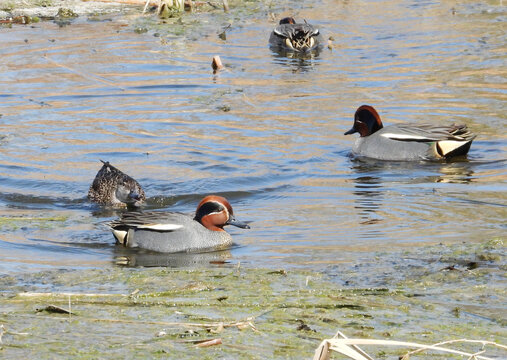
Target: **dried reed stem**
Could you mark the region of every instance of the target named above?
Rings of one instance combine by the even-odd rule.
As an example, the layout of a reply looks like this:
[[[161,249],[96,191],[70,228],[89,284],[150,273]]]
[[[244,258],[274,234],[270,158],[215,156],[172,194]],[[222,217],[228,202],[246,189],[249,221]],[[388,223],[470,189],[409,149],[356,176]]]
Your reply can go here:
[[[502,345],[494,342],[481,340],[455,339],[457,340],[452,340],[441,342],[428,346],[428,348],[422,348],[418,349],[408,352],[400,358],[402,359],[400,360],[408,360],[410,355],[412,355],[426,350],[431,347],[460,342],[475,343],[479,343],[483,345],[483,346],[488,345],[494,346],[507,350],[507,346]],[[469,354],[472,356],[477,357],[477,355],[483,353],[483,351],[481,351],[475,354]]]
[[[472,357],[475,359],[488,360],[494,360],[493,358],[472,354],[457,350],[437,346],[420,344],[416,343],[399,341],[368,339],[338,339],[334,338],[332,339],[326,340],[329,344],[329,348],[355,360],[366,360],[367,358],[354,350],[350,345],[376,345],[399,346],[414,347],[423,350],[432,350]],[[491,342],[470,340],[462,340],[460,341],[483,343],[490,343],[502,348],[506,348],[505,346]],[[319,360],[328,359],[328,357],[323,357]],[[407,357],[402,357],[402,359],[408,359],[408,355]],[[322,346],[322,342],[319,347],[320,349]]]

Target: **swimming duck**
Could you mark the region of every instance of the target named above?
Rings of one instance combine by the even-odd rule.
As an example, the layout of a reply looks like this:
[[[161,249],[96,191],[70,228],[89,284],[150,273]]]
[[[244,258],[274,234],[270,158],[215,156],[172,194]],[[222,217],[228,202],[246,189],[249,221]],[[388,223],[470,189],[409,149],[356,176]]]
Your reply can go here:
[[[89,189],[88,198],[92,201],[102,205],[117,207],[138,207],[142,205],[145,200],[145,194],[139,183],[134,179],[124,173],[107,162],[99,160],[104,164],[98,172],[94,180]]]
[[[322,40],[318,29],[307,23],[296,23],[293,17],[287,17],[280,20],[279,24],[273,31],[270,36],[269,42],[272,47],[299,52],[308,52],[317,48],[320,46]]]
[[[354,117],[354,125],[345,135],[352,134],[358,132],[360,135],[353,147],[353,153],[360,156],[384,160],[406,161],[415,160],[439,160],[467,154],[476,135],[472,134],[465,125],[443,125],[439,126],[428,124],[400,124],[383,127],[380,116],[372,106],[362,105],[356,111]]]
[[[250,228],[247,224],[236,220],[233,214],[233,210],[229,202],[223,197],[215,195],[208,195],[198,205],[194,216],[176,212],[162,212],[158,211],[142,212],[125,212],[119,220],[113,221],[110,225],[116,241],[126,247],[139,248],[160,252],[172,253],[177,252],[193,252],[207,250],[215,250],[227,248],[232,244],[232,237],[222,228],[226,225],[232,225],[246,229]]]

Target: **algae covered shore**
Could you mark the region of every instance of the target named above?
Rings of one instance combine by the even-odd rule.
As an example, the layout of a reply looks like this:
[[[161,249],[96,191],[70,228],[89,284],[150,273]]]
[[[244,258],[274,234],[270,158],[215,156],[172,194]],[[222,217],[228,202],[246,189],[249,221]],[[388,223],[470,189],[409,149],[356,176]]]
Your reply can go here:
[[[37,355],[41,358],[64,358],[70,355],[74,358],[224,358],[228,359],[311,358],[321,340],[331,337],[339,330],[351,338],[363,338],[410,341],[428,344],[463,338],[506,343],[505,291],[505,248],[501,240],[495,239],[479,245],[432,246],[412,252],[383,254],[352,264],[329,268],[323,274],[301,269],[275,269],[253,268],[225,262],[198,268],[146,268],[114,267],[103,269],[73,270],[54,270],[32,274],[0,276],[0,323],[4,327],[0,354],[8,358]],[[364,349],[375,358],[393,358],[405,354],[409,349],[371,346]],[[488,356],[499,359],[506,354],[501,349],[486,347]],[[481,349],[477,344],[461,344],[461,349],[474,352]],[[423,354],[414,358],[435,358],[435,353]]]
[[[55,18],[58,14],[60,9],[67,9],[66,15],[71,17],[98,14],[124,14],[128,12],[142,10],[142,6],[123,3],[122,1],[115,2],[85,1],[79,0],[2,0],[0,3],[0,19],[6,19],[10,17],[15,17],[24,16],[42,18]]]

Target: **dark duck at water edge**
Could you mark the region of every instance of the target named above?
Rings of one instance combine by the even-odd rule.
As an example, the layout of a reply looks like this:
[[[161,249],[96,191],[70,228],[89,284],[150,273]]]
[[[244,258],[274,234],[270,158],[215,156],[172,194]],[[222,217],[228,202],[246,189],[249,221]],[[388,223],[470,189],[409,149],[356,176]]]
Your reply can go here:
[[[319,29],[305,22],[303,23],[296,23],[293,17],[287,17],[280,20],[279,24],[273,31],[270,36],[269,43],[272,48],[296,52],[305,53],[320,48],[322,40]]]
[[[104,164],[98,172],[89,189],[88,196],[89,200],[101,205],[119,208],[136,208],[142,206],[146,198],[143,190],[139,183],[135,180],[107,162],[100,160]]]
[[[187,252],[194,252],[225,249],[232,244],[232,237],[223,229],[227,224],[246,229],[250,228],[246,223],[236,220],[230,203],[223,197],[215,195],[208,195],[198,205],[194,216],[176,212],[164,212],[160,211],[140,212],[136,211],[123,213],[120,219],[112,222],[110,226],[117,243],[129,248],[137,248],[166,253]]]
[[[382,160],[403,161],[430,160],[443,160],[458,156],[463,156],[467,154],[476,135],[470,132],[465,124],[457,125],[407,124],[397,124],[384,127],[378,113],[372,106],[362,105],[356,111],[354,117],[354,125],[345,135],[352,134],[358,132],[361,136],[356,140],[352,151],[355,155]]]

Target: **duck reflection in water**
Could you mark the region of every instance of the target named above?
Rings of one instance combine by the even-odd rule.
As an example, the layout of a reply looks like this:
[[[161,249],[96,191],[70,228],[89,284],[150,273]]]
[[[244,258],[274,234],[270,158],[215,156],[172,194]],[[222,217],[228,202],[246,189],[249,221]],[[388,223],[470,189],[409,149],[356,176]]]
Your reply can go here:
[[[355,208],[359,211],[360,225],[373,225],[362,228],[360,236],[366,238],[381,238],[390,231],[386,228],[385,219],[397,219],[402,223],[406,221],[404,213],[405,206],[400,201],[399,196],[403,196],[414,186],[424,186],[425,184],[450,183],[464,184],[473,181],[473,172],[470,161],[456,161],[444,163],[412,162],[397,162],[376,160],[367,158],[354,158],[352,169],[358,174],[354,179]],[[429,192],[434,191],[438,185],[428,187]],[[397,207],[396,202],[403,205]],[[381,223],[381,227],[375,225]]]
[[[354,193],[356,202],[355,209],[359,210],[359,215],[361,219],[360,224],[363,225],[369,225],[376,224],[383,221],[384,219],[379,213],[384,197],[384,193],[381,179],[375,176],[359,176],[354,179],[355,185]],[[364,235],[369,238],[372,237],[378,238],[380,235],[380,231],[369,228]]]
[[[378,160],[352,154],[351,157],[354,162],[353,170],[363,173],[374,173],[382,178],[386,176],[392,177],[393,173],[398,180],[408,183],[461,183],[459,184],[474,182],[473,169],[474,163],[469,160],[465,157],[457,157],[441,162],[431,162],[421,161],[417,162],[401,161],[388,161]]]
[[[313,53],[306,55],[297,54],[281,51],[283,52],[273,52],[274,63],[287,67],[291,69],[293,73],[303,73],[307,72],[312,71],[319,62],[315,59],[318,55],[318,53]]]
[[[473,176],[474,172],[472,169],[472,164],[468,161],[455,161],[447,163],[442,164],[439,168],[440,174],[434,177],[434,182],[443,183],[454,183],[463,184],[473,182],[474,178]]]
[[[146,251],[121,247],[115,247],[114,264],[127,267],[169,267],[178,268],[183,267],[208,266],[211,264],[223,264],[233,257],[229,250],[192,253],[185,252],[175,253],[162,253]]]

